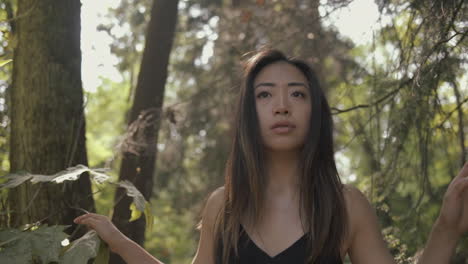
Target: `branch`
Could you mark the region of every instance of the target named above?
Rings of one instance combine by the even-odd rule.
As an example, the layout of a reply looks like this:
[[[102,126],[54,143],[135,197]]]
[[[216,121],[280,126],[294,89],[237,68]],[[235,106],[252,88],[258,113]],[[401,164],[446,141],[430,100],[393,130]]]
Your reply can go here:
[[[461,108],[461,107],[464,103],[468,102],[468,97],[465,97],[467,98],[463,98],[465,99],[459,103],[453,110],[449,112],[445,118],[440,124],[436,126],[436,128],[441,129],[443,125],[451,116],[454,112]]]
[[[402,88],[403,87],[414,79],[411,78],[400,84],[400,86],[382,97],[374,102],[369,104],[361,104],[345,109],[341,109],[334,107],[331,108],[332,112],[332,115],[335,115],[351,111],[357,109],[364,108],[368,108],[376,105],[379,104],[387,99],[392,96],[396,95]]]
[[[7,18],[9,19],[0,20],[0,23],[8,23],[15,22],[15,21],[26,17],[32,14],[32,13],[36,7],[38,0],[36,0],[31,6],[30,8],[21,14],[20,14],[15,17]]]

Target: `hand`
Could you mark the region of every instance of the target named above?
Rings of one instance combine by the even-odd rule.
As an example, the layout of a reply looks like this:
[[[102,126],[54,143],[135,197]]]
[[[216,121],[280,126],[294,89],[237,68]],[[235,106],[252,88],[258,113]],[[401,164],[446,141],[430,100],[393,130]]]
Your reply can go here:
[[[89,214],[82,215],[74,219],[74,222],[78,224],[82,224],[96,231],[101,238],[108,244],[110,249],[114,252],[118,251],[118,248],[124,248],[121,246],[130,240],[122,233],[118,230],[116,226],[112,223],[108,217],[102,215],[91,213],[87,213]]]
[[[444,196],[442,207],[436,223],[436,227],[451,235],[453,238],[458,240],[464,233],[468,232],[468,162],[467,162],[457,176],[451,182]]]

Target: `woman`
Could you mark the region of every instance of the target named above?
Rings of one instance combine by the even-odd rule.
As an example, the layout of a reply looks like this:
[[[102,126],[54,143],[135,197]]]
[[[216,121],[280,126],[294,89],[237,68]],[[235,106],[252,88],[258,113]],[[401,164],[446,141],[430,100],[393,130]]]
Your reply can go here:
[[[386,264],[395,263],[382,238],[373,209],[362,193],[354,187],[344,185],[340,182],[333,157],[332,124],[330,109],[313,71],[307,64],[299,60],[286,58],[281,52],[273,50],[263,50],[247,61],[243,83],[238,103],[237,117],[234,124],[235,134],[225,176],[225,186],[215,191],[208,200],[204,211],[199,245],[193,264],[251,263],[341,263],[347,253],[352,261],[359,264],[374,263]],[[468,229],[468,163],[452,182],[446,193],[440,214],[435,224],[420,263],[448,263],[458,240]],[[86,225],[96,230],[103,240],[128,263],[161,263],[117,230],[106,217],[94,214],[86,214],[75,219],[76,223]]]

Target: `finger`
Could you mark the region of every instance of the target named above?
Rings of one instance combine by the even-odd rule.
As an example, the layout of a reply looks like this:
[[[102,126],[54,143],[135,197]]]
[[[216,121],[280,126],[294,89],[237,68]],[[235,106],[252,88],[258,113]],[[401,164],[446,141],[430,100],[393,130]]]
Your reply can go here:
[[[84,220],[89,218],[93,218],[97,219],[101,218],[101,215],[96,214],[92,213],[87,213],[89,214],[85,214],[78,217],[74,219],[74,222],[79,224]]]
[[[108,223],[107,218],[104,216],[93,214],[95,215],[88,215],[87,217],[83,217],[83,218],[79,220],[79,224],[85,225],[89,225],[88,226],[91,224],[93,228],[98,225],[107,225]]]
[[[87,226],[87,227],[95,230],[98,225],[99,225],[100,221],[96,219],[92,218],[88,218],[81,221],[82,226],[83,225]]]
[[[90,216],[87,215],[89,214],[85,214],[80,216],[79,216],[74,219],[73,221],[74,223],[78,223],[82,221],[84,219]]]
[[[467,178],[468,176],[468,162],[466,162],[461,170],[457,176],[457,178]]]
[[[454,181],[453,193],[455,197],[460,197],[464,192],[468,192],[468,178],[461,178]]]

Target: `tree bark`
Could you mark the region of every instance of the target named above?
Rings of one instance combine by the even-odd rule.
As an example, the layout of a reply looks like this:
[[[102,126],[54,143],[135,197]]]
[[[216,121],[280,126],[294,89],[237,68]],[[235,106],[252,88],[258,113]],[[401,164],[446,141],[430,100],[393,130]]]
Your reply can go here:
[[[133,182],[148,201],[151,197],[153,186],[153,177],[155,170],[158,132],[162,115],[162,108],[170,53],[174,39],[178,13],[178,0],[158,0],[153,2],[143,55],[128,126],[128,135],[123,145],[123,156],[119,176],[119,181],[126,180]],[[129,222],[130,214],[129,208],[132,200],[126,196],[124,190],[120,188],[116,190],[113,221],[122,232],[140,245],[144,243],[145,221],[143,217],[133,222]],[[112,255],[110,263],[126,263],[117,255]]]
[[[83,95],[81,79],[80,18],[80,0],[62,0],[58,1],[48,0],[18,0],[16,31],[17,44],[14,54],[11,99],[11,130],[10,153],[11,172],[25,171],[37,174],[52,174],[78,164],[87,165],[87,159],[85,141],[85,121],[83,113]],[[71,207],[94,211],[94,203],[91,193],[91,186],[88,176],[83,175],[78,181],[61,184],[46,183],[33,185],[27,183],[10,190],[8,200],[11,217],[10,225],[14,226],[39,221],[50,224],[72,224],[72,219],[83,213]]]

